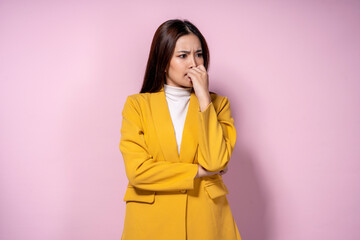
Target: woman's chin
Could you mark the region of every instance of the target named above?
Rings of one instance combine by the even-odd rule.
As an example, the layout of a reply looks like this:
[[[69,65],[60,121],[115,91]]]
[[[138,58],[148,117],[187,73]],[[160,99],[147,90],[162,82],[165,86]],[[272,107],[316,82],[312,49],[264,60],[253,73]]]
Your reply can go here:
[[[186,84],[188,87],[192,87],[193,85],[193,84],[190,78],[188,76],[186,79]]]
[[[184,87],[193,87],[192,81],[190,81],[192,80],[188,81]]]

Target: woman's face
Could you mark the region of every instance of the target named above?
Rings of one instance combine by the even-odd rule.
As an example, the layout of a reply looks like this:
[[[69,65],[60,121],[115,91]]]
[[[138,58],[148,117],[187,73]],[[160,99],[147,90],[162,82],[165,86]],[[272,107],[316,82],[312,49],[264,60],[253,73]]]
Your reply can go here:
[[[166,71],[166,84],[177,87],[192,87],[192,83],[187,76],[187,72],[191,67],[195,67],[204,63],[203,55],[200,40],[196,35],[192,34],[181,36],[178,40],[177,40],[173,55],[171,59],[167,70]]]

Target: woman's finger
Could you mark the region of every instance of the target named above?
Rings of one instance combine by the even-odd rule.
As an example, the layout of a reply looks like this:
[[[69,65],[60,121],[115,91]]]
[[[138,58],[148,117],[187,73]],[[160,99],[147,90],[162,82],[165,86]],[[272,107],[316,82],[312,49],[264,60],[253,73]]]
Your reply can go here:
[[[189,70],[193,70],[201,74],[205,72],[204,71],[197,67],[194,67]]]
[[[192,73],[198,75],[200,75],[204,72],[200,72],[202,71],[196,68],[193,68],[189,70],[188,73]]]
[[[219,172],[220,174],[221,175],[225,174],[228,170],[228,169],[227,165],[224,169]]]
[[[206,72],[206,69],[204,65],[202,64],[198,65],[197,68],[201,70]]]

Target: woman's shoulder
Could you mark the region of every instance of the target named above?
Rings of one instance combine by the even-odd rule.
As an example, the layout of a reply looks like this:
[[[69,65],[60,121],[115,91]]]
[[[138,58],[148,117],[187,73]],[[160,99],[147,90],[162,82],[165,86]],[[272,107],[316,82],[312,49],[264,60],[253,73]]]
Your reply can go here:
[[[129,101],[131,103],[139,106],[144,105],[148,105],[152,96],[156,94],[160,94],[162,92],[155,92],[151,93],[147,92],[148,93],[137,93],[129,95],[128,94],[127,101]],[[215,92],[210,91],[210,95],[211,101],[215,107],[216,108],[221,108],[225,105],[229,104],[229,101],[227,97],[219,94]]]
[[[136,93],[134,94],[128,95],[128,97],[126,98],[137,101],[145,100],[149,98],[150,93]]]
[[[151,93],[147,92],[145,93],[138,93],[132,94],[127,96],[127,100],[126,101],[133,104],[134,105],[140,106],[147,105],[150,103],[150,99],[152,95],[157,94],[159,93],[157,92]]]

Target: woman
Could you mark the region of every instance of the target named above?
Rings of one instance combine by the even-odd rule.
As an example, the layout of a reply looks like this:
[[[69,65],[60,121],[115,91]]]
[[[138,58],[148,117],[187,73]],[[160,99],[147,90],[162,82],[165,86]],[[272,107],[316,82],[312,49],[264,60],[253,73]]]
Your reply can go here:
[[[228,99],[214,93],[209,93],[207,72],[209,61],[209,51],[204,37],[193,24],[185,20],[173,19],[162,23],[154,34],[141,92],[128,96],[123,109],[123,117],[121,131],[120,149],[124,159],[126,172],[129,182],[124,198],[126,202],[126,210],[124,227],[122,240],[230,240],[241,239],[226,197],[228,192],[221,175],[225,173],[236,141],[236,133]]]

